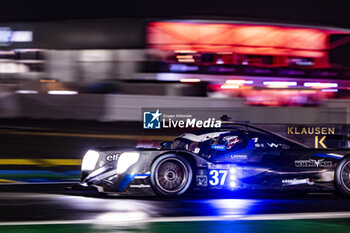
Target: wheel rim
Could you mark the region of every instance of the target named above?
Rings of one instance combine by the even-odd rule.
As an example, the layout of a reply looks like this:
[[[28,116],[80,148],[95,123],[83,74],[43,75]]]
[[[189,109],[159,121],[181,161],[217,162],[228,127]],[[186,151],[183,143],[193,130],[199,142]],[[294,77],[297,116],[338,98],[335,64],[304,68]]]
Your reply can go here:
[[[341,181],[344,187],[349,191],[350,191],[350,161],[347,161],[343,166],[341,170]]]
[[[186,183],[188,179],[188,170],[186,166],[181,160],[174,158],[168,158],[160,162],[156,168],[155,173],[156,183],[159,188],[163,191],[169,193],[175,193],[181,191],[186,185]]]

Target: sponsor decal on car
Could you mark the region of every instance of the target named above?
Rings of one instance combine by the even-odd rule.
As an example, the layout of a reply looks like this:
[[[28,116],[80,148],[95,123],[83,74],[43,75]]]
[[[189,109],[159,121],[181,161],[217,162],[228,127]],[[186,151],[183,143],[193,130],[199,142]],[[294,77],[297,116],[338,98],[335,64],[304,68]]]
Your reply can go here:
[[[278,148],[285,149],[289,149],[289,146],[284,144],[278,143],[279,144],[273,143],[267,143],[267,145],[271,148]]]
[[[106,156],[106,160],[109,162],[111,162],[117,160],[117,159],[119,155],[120,154],[110,154]]]
[[[327,148],[327,137],[328,139],[330,135],[335,135],[336,129],[336,127],[332,126],[288,126],[287,129],[287,135],[292,135],[295,137],[304,138],[308,136],[313,136],[314,138],[314,147],[317,148]]]
[[[266,146],[262,143],[260,145],[259,143],[255,143],[254,146],[258,148],[260,147],[263,148]]]
[[[284,179],[282,180],[282,184],[287,185],[293,185],[306,184],[310,184],[310,185],[314,183],[312,182],[311,182],[309,178],[300,179],[294,178],[292,179]]]
[[[296,135],[302,134],[307,135],[326,135],[335,134],[335,127],[305,127],[289,126],[287,129],[287,134]]]
[[[233,159],[242,160],[247,160],[248,159],[247,155],[237,154],[233,154],[235,155],[231,155],[232,160]]]
[[[144,184],[140,184],[138,185],[131,185],[128,187],[133,188],[149,188],[152,186]]]
[[[196,182],[197,186],[204,186],[204,187],[208,186],[208,180],[206,175],[197,175],[196,178]]]
[[[226,150],[226,146],[224,145],[211,145],[211,148],[214,150],[221,151],[225,151]]]
[[[323,167],[321,168],[330,167],[332,166],[332,161],[326,161],[323,159],[317,160],[313,159],[309,159],[307,160],[296,160],[295,162],[295,166],[298,167]]]

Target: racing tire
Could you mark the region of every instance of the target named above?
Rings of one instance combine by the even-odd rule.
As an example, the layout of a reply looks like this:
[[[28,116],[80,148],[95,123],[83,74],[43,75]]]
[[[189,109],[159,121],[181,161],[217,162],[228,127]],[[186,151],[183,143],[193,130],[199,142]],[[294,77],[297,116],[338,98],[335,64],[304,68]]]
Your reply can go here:
[[[174,196],[179,196],[185,193],[191,185],[193,177],[193,172],[192,168],[190,164],[183,156],[174,154],[165,154],[156,159],[153,163],[151,169],[151,183],[154,190],[158,195],[171,197]]]
[[[335,184],[337,193],[345,197],[350,198],[350,156],[347,156],[340,162],[336,169],[335,176]]]

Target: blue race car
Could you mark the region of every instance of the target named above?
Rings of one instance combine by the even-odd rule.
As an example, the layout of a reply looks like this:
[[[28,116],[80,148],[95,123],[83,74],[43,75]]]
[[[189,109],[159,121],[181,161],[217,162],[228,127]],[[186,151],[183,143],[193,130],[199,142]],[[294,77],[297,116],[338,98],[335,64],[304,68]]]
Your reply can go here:
[[[342,195],[350,196],[350,150],[344,149],[314,149],[269,131],[246,124],[228,124],[219,129],[210,129],[186,133],[176,138],[172,141],[162,143],[162,149],[120,149],[112,147],[105,147],[88,150],[83,159],[81,170],[81,186],[94,187],[100,192],[116,195],[149,195],[178,196],[194,190],[223,189],[229,190],[248,189],[269,189],[315,191],[339,191]]]

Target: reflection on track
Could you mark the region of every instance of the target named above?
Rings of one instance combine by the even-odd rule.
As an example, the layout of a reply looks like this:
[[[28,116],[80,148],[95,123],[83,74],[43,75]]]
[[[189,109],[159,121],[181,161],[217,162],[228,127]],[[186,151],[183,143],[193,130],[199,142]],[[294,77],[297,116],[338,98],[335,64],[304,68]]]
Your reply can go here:
[[[77,196],[84,193],[67,192],[65,194],[62,186],[54,185],[48,186],[42,185],[38,187],[31,185],[16,186],[18,185],[0,189],[0,208],[7,211],[0,211],[0,222],[35,221],[79,221],[83,220],[93,221],[98,223],[119,222],[123,222],[152,221],[152,219],[165,220],[170,218],[197,219],[209,219],[216,216],[220,218],[240,218],[254,215],[305,213],[342,212],[350,211],[350,200],[340,198],[330,194],[316,195],[308,195],[297,197],[290,195],[279,194],[249,195],[238,194],[232,193],[218,196],[217,194],[202,196],[185,196],[177,199],[155,198],[104,197],[98,196],[94,193],[87,194],[90,196]],[[32,193],[28,193],[31,189]]]

